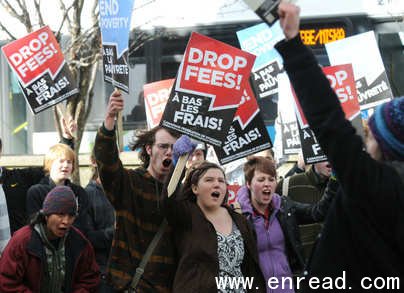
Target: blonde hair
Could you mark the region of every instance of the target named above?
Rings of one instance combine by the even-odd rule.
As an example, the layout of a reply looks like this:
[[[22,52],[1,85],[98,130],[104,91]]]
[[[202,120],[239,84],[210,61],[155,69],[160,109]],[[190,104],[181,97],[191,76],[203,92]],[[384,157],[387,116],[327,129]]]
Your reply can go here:
[[[76,157],[76,156],[74,152],[68,145],[59,143],[57,144],[52,146],[49,150],[44,159],[44,169],[47,174],[49,174],[52,165],[54,161],[60,158],[65,158],[72,161],[73,168],[72,171],[73,173]]]

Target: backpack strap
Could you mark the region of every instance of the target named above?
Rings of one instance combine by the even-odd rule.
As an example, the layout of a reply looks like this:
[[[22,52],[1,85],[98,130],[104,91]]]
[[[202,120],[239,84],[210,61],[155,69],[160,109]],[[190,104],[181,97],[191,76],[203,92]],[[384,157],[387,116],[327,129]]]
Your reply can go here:
[[[289,189],[289,185],[290,177],[286,177],[286,179],[285,177],[282,183],[282,195],[284,196],[288,196]]]

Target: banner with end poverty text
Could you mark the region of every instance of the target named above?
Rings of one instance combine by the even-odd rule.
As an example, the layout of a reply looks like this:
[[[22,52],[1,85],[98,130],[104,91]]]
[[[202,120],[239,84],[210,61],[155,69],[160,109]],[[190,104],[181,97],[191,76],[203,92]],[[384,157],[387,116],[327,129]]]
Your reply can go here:
[[[168,79],[146,84],[143,87],[146,111],[147,123],[149,129],[159,125],[162,116],[170,94],[175,79]]]
[[[353,36],[327,44],[326,49],[331,65],[348,64],[352,64],[358,97],[358,99],[362,111],[376,106],[392,99],[393,96],[380,53],[375,36],[374,31],[364,33]]]
[[[99,0],[100,24],[102,39],[103,64],[104,80],[127,93],[129,93],[129,72],[128,47],[131,17],[133,6],[133,0]]]
[[[2,47],[2,50],[8,62],[18,78],[19,84],[28,103],[33,113],[36,114],[78,93],[75,81],[66,63],[61,49],[49,27],[46,26],[42,28]]]
[[[197,33],[192,33],[179,69],[176,80],[162,118],[161,125],[213,145],[221,146],[229,130],[235,113],[240,102],[255,59],[253,55],[221,42]]]
[[[283,70],[283,61],[281,57],[274,47],[276,43],[284,39],[284,35],[278,21],[273,26],[269,27],[265,22],[236,32],[241,48],[246,51],[257,56],[253,69],[251,77],[251,81],[254,92],[257,98],[271,97],[278,92],[278,84],[277,77]]]
[[[223,145],[220,147],[214,147],[217,156],[221,164],[226,164],[230,162],[264,150],[272,147],[272,143],[262,118],[260,112],[256,99],[249,84],[248,84],[236,113],[234,119]]]
[[[343,65],[324,67],[323,71],[339,99],[345,115],[346,119],[350,120],[359,133],[359,134],[363,133],[362,123],[360,113],[360,108],[358,100],[358,96],[356,91],[353,70],[351,64],[345,64]],[[296,115],[298,120],[301,144],[302,146],[303,156],[306,164],[310,164],[327,160],[327,158],[319,145],[315,136],[309,127],[307,120],[304,115],[300,105],[294,92],[294,94],[296,109]]]

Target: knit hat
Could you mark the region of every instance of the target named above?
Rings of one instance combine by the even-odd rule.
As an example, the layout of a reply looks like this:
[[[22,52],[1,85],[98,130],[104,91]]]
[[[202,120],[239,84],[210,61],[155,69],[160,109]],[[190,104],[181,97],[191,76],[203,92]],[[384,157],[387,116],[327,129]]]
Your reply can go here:
[[[375,112],[370,118],[368,122],[369,127],[378,144],[385,159],[391,161],[403,161],[404,157],[404,97],[400,97],[378,106],[375,111]]]
[[[57,214],[62,214],[77,215],[77,205],[74,193],[70,187],[66,186],[57,186],[51,190],[44,199],[42,211],[44,215]]]

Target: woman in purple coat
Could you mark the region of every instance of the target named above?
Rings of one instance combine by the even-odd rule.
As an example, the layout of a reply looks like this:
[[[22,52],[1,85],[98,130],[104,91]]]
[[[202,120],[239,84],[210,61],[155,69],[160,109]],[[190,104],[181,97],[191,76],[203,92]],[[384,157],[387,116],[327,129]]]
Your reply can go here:
[[[276,194],[277,178],[275,162],[270,158],[255,156],[249,157],[244,166],[244,170],[246,185],[239,190],[238,199],[243,213],[256,229],[260,268],[265,278],[268,282],[267,292],[275,293],[286,292],[294,292],[293,285],[293,276],[303,274],[305,263],[298,225],[319,222],[324,219],[338,185],[335,180],[330,180],[324,195],[317,204],[304,204],[292,201],[290,198]]]

